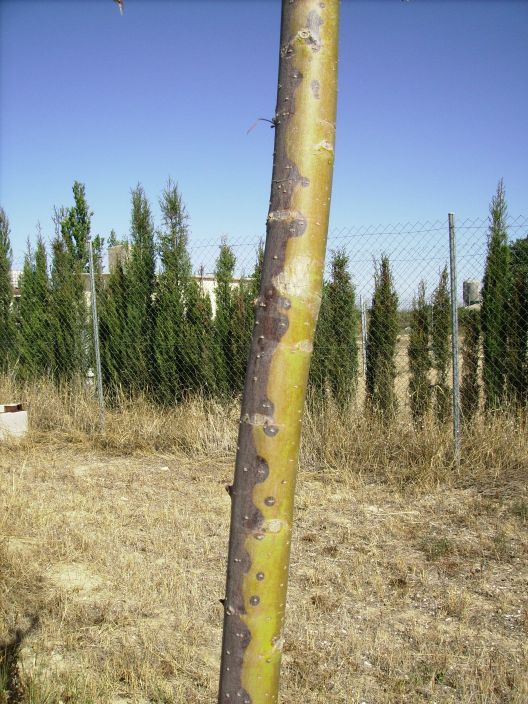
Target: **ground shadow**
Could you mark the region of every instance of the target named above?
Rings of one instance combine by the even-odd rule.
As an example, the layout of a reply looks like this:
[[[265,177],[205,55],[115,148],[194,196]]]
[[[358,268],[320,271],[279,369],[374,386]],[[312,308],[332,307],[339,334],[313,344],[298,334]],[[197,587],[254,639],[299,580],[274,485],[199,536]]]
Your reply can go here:
[[[38,625],[38,616],[31,616],[29,626],[24,629],[18,628],[10,639],[6,641],[0,642],[0,704],[22,704],[24,695],[24,689],[20,677],[19,667],[18,667],[20,648],[24,640]]]

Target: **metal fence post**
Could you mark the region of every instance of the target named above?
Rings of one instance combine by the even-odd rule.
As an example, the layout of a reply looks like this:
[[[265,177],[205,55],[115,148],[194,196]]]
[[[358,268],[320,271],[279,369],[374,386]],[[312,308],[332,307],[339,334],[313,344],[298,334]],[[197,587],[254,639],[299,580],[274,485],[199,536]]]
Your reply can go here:
[[[362,350],[363,372],[365,379],[366,377],[367,366],[366,363],[366,342],[367,338],[366,321],[366,313],[365,304],[361,295],[360,296],[360,303],[361,325]]]
[[[453,387],[453,429],[454,451],[454,458],[457,465],[460,463],[460,442],[461,438],[460,427],[460,393],[458,360],[459,352],[458,327],[457,286],[456,255],[456,248],[454,218],[454,213],[448,213],[449,231],[450,269],[451,324],[452,332],[452,365]]]
[[[88,249],[89,269],[91,289],[91,303],[94,347],[95,355],[96,377],[98,398],[100,415],[100,431],[104,433],[105,421],[105,413],[103,389],[102,384],[101,363],[99,341],[99,330],[97,308],[97,303],[93,255],[92,240],[88,239]]]

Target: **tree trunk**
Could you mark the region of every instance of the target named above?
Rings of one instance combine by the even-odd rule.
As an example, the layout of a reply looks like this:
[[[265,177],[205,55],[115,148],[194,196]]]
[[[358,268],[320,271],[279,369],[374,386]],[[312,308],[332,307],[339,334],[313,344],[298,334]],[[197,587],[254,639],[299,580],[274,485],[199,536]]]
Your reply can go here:
[[[262,279],[242,404],[234,485],[230,489],[232,506],[219,697],[219,703],[266,704],[277,703],[295,484],[299,451],[301,422],[316,323],[320,304],[333,170],[337,81],[338,0],[283,0],[277,106],[274,122],[276,131],[270,207]]]

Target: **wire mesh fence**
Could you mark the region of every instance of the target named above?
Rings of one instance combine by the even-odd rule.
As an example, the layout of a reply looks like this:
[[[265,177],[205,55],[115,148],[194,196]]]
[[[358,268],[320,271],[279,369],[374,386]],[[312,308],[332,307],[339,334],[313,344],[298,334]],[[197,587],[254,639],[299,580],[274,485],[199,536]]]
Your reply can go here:
[[[419,427],[431,420],[444,424],[452,421],[453,399],[452,305],[458,313],[457,337],[461,384],[458,392],[463,422],[486,410],[525,411],[528,405],[528,218],[499,217],[455,220],[457,290],[451,294],[448,219],[388,226],[334,229],[329,235],[325,280],[310,376],[310,397],[314,403],[330,398],[341,407],[375,412],[387,420],[403,416]],[[41,239],[11,273],[12,312],[3,334],[11,340],[3,369],[24,382],[48,376],[59,382],[82,379],[88,386],[100,380],[103,403],[112,404],[117,397],[141,394],[160,405],[174,405],[195,394],[222,400],[238,396],[242,391],[260,285],[264,241],[258,238],[212,243],[189,243],[184,219],[165,218],[162,232],[155,231],[149,215],[138,201],[134,230],[127,242],[113,237],[107,249],[94,240],[93,281],[90,276],[87,240],[79,250],[56,238],[49,249]],[[101,364],[96,364],[96,340]]]

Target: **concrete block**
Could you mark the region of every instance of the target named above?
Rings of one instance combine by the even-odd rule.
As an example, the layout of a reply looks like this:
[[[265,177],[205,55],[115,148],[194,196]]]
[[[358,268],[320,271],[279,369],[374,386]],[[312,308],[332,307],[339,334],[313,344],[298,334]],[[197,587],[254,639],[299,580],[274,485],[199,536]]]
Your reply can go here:
[[[28,423],[27,422],[27,412],[23,410],[21,404],[4,404],[0,406],[0,441],[8,438],[19,437],[23,437],[27,432]]]

